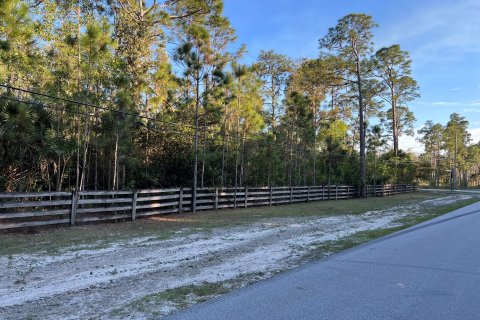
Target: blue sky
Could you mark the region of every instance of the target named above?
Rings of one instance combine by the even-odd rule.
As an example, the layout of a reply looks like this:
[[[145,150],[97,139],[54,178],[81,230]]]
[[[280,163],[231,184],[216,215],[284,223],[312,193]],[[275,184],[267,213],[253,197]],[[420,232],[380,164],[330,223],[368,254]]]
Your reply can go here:
[[[403,49],[409,51],[412,59],[413,76],[419,84],[421,97],[409,104],[417,119],[414,127],[418,130],[427,119],[446,124],[451,113],[456,112],[466,117],[470,123],[470,132],[475,143],[480,139],[480,0],[398,0],[392,1],[376,0],[225,0],[225,14],[230,20],[237,33],[239,44],[246,43],[248,51],[246,61],[253,61],[261,50],[271,50],[288,55],[293,58],[314,58],[318,56],[318,39],[326,34],[328,27],[334,26],[338,19],[350,13],[365,13],[371,15],[380,26],[374,30],[375,49],[399,43]],[[400,141],[402,148],[419,152],[422,148],[413,137],[402,137]]]

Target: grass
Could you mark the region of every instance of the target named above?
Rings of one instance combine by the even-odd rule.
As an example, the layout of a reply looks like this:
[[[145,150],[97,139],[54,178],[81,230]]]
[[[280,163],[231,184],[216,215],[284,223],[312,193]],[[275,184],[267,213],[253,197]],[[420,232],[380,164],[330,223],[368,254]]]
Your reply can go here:
[[[162,292],[148,295],[132,302],[130,305],[136,309],[141,310],[147,310],[146,305],[150,304],[154,304],[156,305],[162,302],[169,302],[182,307],[186,306],[189,301],[204,302],[211,296],[221,295],[230,291],[231,286],[227,286],[227,282],[213,283],[206,282],[199,285],[187,285],[172,289],[168,289]]]
[[[124,318],[139,313],[143,314],[142,319],[146,315],[150,315],[156,319],[169,311],[161,310],[163,306],[169,306],[172,310],[183,309],[196,303],[200,303],[217,296],[227,293],[251,283],[256,282],[261,279],[263,275],[258,273],[253,273],[229,280],[216,283],[206,282],[199,284],[192,284],[186,285],[156,293],[146,295],[130,302],[121,308],[115,309],[110,312],[110,317]]]
[[[110,312],[110,316],[115,317],[125,317],[138,312],[146,314],[150,314],[155,317],[161,316],[164,312],[160,310],[163,305],[168,305],[176,309],[182,309],[194,303],[204,302],[205,301],[212,297],[227,293],[232,290],[232,284],[229,282],[211,283],[206,282],[199,285],[187,285],[172,289],[168,289],[162,292],[147,295],[132,301],[120,309],[115,309]]]
[[[155,239],[168,239],[175,235],[201,231],[209,231],[217,229],[243,225],[274,218],[331,216],[341,214],[360,214],[368,211],[384,209],[407,203],[425,200],[446,195],[433,192],[418,192],[389,197],[316,202],[278,206],[216,211],[211,211],[161,216],[138,220],[134,223],[130,222],[79,226],[71,228],[65,227],[43,229],[30,233],[6,233],[0,234],[0,256],[8,256],[12,254],[32,253],[40,252],[52,255],[60,254],[65,250],[72,251],[84,249],[98,249],[107,247],[113,243],[140,237],[151,237]]]

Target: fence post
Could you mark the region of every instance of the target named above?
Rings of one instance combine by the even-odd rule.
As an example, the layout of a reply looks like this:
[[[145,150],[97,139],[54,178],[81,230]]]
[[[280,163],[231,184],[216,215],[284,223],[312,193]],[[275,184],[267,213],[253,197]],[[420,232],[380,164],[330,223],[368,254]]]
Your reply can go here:
[[[269,190],[269,206],[272,206],[272,188],[270,185]]]
[[[179,197],[178,212],[180,215],[183,211],[183,195],[184,191],[182,186],[179,190]]]
[[[237,187],[234,187],[234,209],[236,209],[237,205]]]
[[[196,185],[195,187],[191,189],[191,210],[194,214],[196,211],[197,191],[198,191]]]
[[[324,185],[322,185],[322,201],[326,200],[325,199],[325,193],[324,195],[325,191]]]
[[[72,194],[71,203],[70,222],[70,226],[75,226],[76,220],[76,215],[78,204],[78,195],[77,191],[73,191]]]
[[[215,187],[214,198],[214,210],[218,210],[218,195],[219,197],[218,187]]]
[[[395,184],[394,187],[394,195],[398,194],[397,193],[397,184]]]
[[[290,186],[290,197],[289,204],[292,204],[293,196],[293,188],[294,187]]]
[[[350,187],[351,186],[347,185],[347,199],[351,198],[350,197]]]
[[[131,220],[134,221],[135,221],[136,217],[136,211],[137,199],[138,195],[137,190],[133,190],[132,201],[132,205]]]
[[[338,185],[335,185],[335,200],[339,199],[338,198]]]
[[[247,208],[248,204],[248,188],[249,187],[245,186],[245,192],[244,190],[245,195],[243,196],[245,196],[244,201],[244,207]]]
[[[307,202],[311,201],[310,200],[310,186],[307,186]]]

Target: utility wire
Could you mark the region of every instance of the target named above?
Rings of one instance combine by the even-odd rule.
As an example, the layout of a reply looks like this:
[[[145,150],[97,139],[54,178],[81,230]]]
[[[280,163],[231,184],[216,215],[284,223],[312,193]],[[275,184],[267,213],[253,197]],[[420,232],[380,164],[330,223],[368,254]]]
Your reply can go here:
[[[93,108],[116,113],[120,114],[144,119],[159,122],[187,127],[194,129],[194,126],[187,125],[164,120],[146,116],[124,111],[111,109],[111,108],[104,107],[80,101],[67,98],[58,97],[53,95],[42,93],[26,89],[11,86],[2,84],[0,86],[7,89],[14,90],[18,91],[48,98],[61,101]],[[107,101],[110,103],[112,101]]]

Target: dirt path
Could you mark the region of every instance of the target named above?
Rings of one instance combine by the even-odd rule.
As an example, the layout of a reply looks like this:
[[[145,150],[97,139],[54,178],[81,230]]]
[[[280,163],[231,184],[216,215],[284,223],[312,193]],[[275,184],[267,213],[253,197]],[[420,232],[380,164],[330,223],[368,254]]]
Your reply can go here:
[[[246,226],[182,235],[163,241],[147,238],[139,238],[117,243],[106,248],[95,250],[77,247],[66,248],[62,254],[54,256],[37,254],[0,257],[2,268],[0,272],[0,318],[5,319],[29,318],[34,319],[109,319],[113,317],[138,319],[151,317],[153,311],[162,315],[171,311],[167,304],[154,310],[129,310],[125,313],[112,313],[113,310],[121,310],[131,302],[151,294],[190,284],[200,284],[206,282],[218,282],[256,275],[260,278],[266,278],[279,271],[292,268],[303,262],[302,258],[317,244],[337,240],[362,231],[398,226],[398,220],[409,215],[419,215],[424,208],[443,205],[472,197],[468,195],[452,195],[433,200],[391,208],[387,210],[366,212],[360,215],[346,215],[316,218],[277,218]]]

